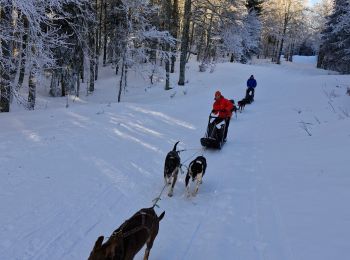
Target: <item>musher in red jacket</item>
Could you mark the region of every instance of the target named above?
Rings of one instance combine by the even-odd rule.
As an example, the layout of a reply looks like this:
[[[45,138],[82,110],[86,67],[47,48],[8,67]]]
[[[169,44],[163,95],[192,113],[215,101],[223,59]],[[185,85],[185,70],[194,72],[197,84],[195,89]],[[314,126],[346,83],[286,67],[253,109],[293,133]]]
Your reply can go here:
[[[232,114],[233,107],[233,103],[225,98],[224,97],[221,93],[220,91],[216,91],[215,94],[215,101],[213,105],[213,108],[212,113],[216,114],[218,116],[212,123],[214,126],[219,123],[225,120],[226,126],[225,132],[224,135],[224,142],[226,142],[226,139],[229,125]]]

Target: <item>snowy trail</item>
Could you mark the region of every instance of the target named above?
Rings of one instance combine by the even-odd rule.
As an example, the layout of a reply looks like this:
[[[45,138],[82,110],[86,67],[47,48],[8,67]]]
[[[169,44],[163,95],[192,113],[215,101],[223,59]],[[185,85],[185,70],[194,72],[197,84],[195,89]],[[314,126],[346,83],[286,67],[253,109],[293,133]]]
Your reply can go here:
[[[331,91],[332,84],[339,80],[320,71],[290,66],[221,64],[215,73],[199,74],[193,70],[189,78],[190,86],[186,90],[178,89],[174,98],[167,97],[168,93],[160,92],[161,98],[156,99],[157,89],[149,89],[150,94],[130,95],[129,102],[118,104],[96,103],[88,105],[72,106],[68,109],[56,109],[1,115],[0,170],[2,175],[0,199],[0,259],[86,259],[99,235],[109,236],[122,222],[141,208],[150,206],[163,187],[163,166],[166,153],[180,140],[179,149],[189,149],[180,155],[186,165],[196,156],[202,154],[207,157],[208,167],[197,196],[189,199],[185,196],[184,175],[180,175],[172,198],[168,198],[164,191],[157,213],[166,212],[151,254],[151,259],[182,260],[203,259],[280,260],[343,259],[348,249],[350,211],[340,202],[349,199],[350,178],[346,172],[346,152],[350,144],[348,131],[336,132],[338,128],[350,129],[349,121],[339,108],[350,109],[340,99],[334,101],[335,113],[330,107],[324,90]],[[200,152],[200,139],[205,131],[214,91],[220,88],[226,97],[238,100],[244,95],[244,83],[252,70],[258,81],[256,101],[231,121],[227,143],[220,151],[206,150]],[[309,122],[312,139],[300,126],[300,121]],[[144,249],[135,258],[142,259]],[[109,87],[110,80],[105,80],[103,84]],[[339,78],[349,82],[350,78]]]

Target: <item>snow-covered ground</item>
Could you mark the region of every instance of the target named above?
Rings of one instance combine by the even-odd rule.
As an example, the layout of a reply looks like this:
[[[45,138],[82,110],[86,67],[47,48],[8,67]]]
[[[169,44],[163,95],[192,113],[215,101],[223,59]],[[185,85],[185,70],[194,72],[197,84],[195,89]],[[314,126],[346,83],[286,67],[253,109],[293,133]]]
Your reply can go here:
[[[350,259],[350,208],[346,206],[350,198],[349,152],[350,148],[350,97],[345,95],[346,87],[350,85],[350,76],[337,75],[302,64],[286,63],[281,66],[259,61],[255,66],[229,63],[217,65],[214,73],[198,73],[198,65],[191,63],[187,73],[189,81],[185,88],[177,87],[170,91],[163,91],[161,85],[152,87],[130,75],[131,83],[122,103],[116,104],[117,79],[108,71],[103,71],[94,94],[69,102],[69,107],[65,108],[66,98],[49,98],[46,91],[39,91],[38,110],[29,112],[13,105],[13,112],[0,114],[1,131],[0,136],[0,260],[21,259],[86,259],[99,235],[107,236],[140,208],[151,206],[163,187],[163,166],[166,153],[180,140],[179,148],[188,150],[181,153],[182,163],[187,164],[196,156],[202,154],[207,158],[208,168],[197,196],[189,199],[185,196],[184,175],[180,176],[172,199],[163,194],[157,213],[166,212],[149,259],[172,260],[176,259],[308,260]],[[202,150],[199,141],[204,134],[215,91],[220,89],[226,97],[238,100],[244,96],[246,79],[253,73],[257,80],[256,101],[231,121],[227,143],[222,150]],[[172,81],[174,87],[178,76],[173,75]],[[135,258],[142,259],[144,249]]]
[[[304,56],[294,55],[293,58],[293,62],[296,63],[308,64],[315,65],[316,67],[317,61],[317,56]]]

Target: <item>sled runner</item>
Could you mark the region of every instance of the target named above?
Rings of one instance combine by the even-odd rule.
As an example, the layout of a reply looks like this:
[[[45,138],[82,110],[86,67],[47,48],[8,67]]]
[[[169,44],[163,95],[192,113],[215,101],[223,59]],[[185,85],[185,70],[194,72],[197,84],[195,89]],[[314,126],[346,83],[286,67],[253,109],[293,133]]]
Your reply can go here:
[[[213,123],[215,119],[219,118],[210,114],[206,133],[204,137],[200,139],[201,145],[205,147],[210,148],[221,149],[224,143],[224,134],[226,126],[225,120],[223,120],[217,124]]]

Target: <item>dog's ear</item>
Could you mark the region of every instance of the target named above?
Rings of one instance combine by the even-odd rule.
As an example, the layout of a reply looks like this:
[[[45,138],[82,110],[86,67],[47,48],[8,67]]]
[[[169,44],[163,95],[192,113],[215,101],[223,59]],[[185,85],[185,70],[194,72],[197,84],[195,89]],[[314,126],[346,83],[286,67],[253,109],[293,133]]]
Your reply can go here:
[[[163,218],[165,214],[165,211],[163,211],[158,218],[158,221],[161,221]]]
[[[100,249],[102,247],[102,243],[104,239],[104,236],[99,236],[101,237],[98,237],[97,241],[96,241],[94,246],[93,251]]]

